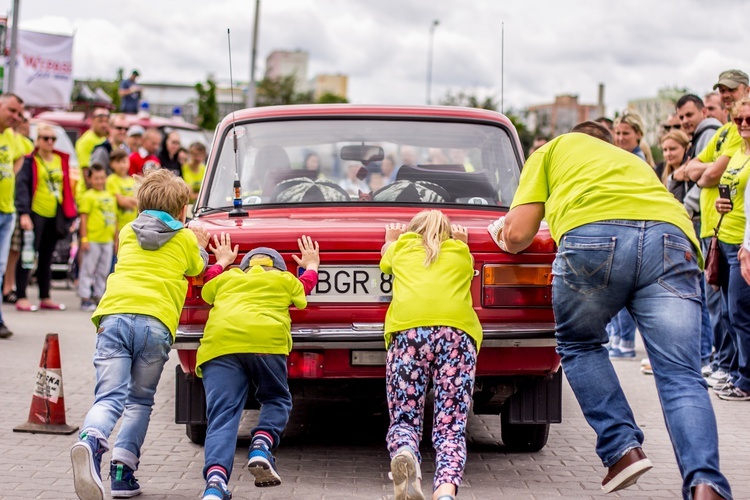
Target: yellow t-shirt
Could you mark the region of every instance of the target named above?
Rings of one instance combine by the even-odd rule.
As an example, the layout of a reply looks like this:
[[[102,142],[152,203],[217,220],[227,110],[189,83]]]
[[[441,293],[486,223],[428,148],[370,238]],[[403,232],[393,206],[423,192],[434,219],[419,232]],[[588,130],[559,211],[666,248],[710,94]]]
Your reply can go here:
[[[35,146],[33,142],[28,138],[21,134],[17,133],[15,135],[17,140],[16,155],[16,159],[29,154],[33,152]]]
[[[13,167],[14,161],[19,157],[16,152],[17,146],[17,142],[14,131],[8,126],[0,135],[0,213],[15,213],[15,176]]]
[[[114,272],[108,277],[106,291],[91,319],[97,328],[102,317],[114,314],[140,314],[155,317],[167,326],[174,337],[187,291],[187,281],[184,276],[195,276],[201,273],[205,266],[195,234],[189,229],[178,230],[172,238],[157,250],[145,250],[139,244],[131,223],[120,231],[119,240],[118,260]]]
[[[482,328],[473,306],[471,294],[471,283],[474,276],[473,259],[466,244],[458,240],[448,239],[442,243],[438,259],[428,268],[424,267],[425,252],[421,235],[408,231],[388,247],[380,262],[380,269],[384,273],[393,275],[393,296],[385,318],[385,339],[386,349],[390,345],[392,333],[418,327],[439,326],[447,326],[462,330],[473,338],[479,351],[483,336]]]
[[[559,244],[560,238],[568,231],[586,224],[609,220],[638,220],[667,222],[681,229],[693,244],[701,267],[702,255],[692,224],[683,205],[671,194],[654,174],[651,167],[635,155],[596,138],[580,133],[568,133],[559,136],[536,150],[525,163],[511,207],[532,203],[544,203],[546,220],[553,239]]]
[[[719,240],[725,243],[739,245],[744,241],[746,219],[744,210],[745,204],[744,195],[750,173],[750,156],[740,149],[732,157],[720,180],[720,184],[729,185],[733,209],[724,215],[719,231]]]
[[[37,178],[36,189],[33,195],[31,209],[33,212],[43,217],[51,218],[56,217],[57,207],[62,201],[62,185],[63,181],[62,164],[62,158],[57,154],[53,154],[53,158],[50,162],[45,162],[38,153],[34,158],[37,165]]]
[[[198,193],[204,176],[206,167],[205,164],[200,164],[198,172],[193,171],[188,164],[183,164],[181,170],[182,176],[185,181],[191,189],[193,193]]]
[[[123,177],[113,173],[108,176],[106,183],[106,190],[114,196],[118,194],[127,197],[135,197],[135,179],[127,174]],[[123,228],[128,223],[132,222],[137,216],[137,211],[134,209],[124,209],[117,204],[116,214],[117,212],[117,228]]]
[[[87,222],[87,233],[86,235],[90,243],[113,243],[116,229],[116,202],[114,196],[106,190],[100,191],[93,189],[89,189],[80,197],[78,208],[79,213],[88,215]]]
[[[712,163],[722,156],[732,157],[738,150],[743,149],[743,141],[738,132],[736,125],[731,120],[718,129],[704,149],[698,154],[697,158],[704,163]],[[700,197],[701,223],[700,237],[705,238],[713,236],[714,229],[718,223],[720,216],[715,208],[715,202],[719,195],[717,186],[701,188]]]
[[[237,353],[279,354],[288,355],[292,348],[290,308],[291,303],[301,310],[307,306],[307,300],[301,282],[290,272],[275,270],[266,270],[261,266],[253,265],[246,273],[238,268],[227,270],[204,285],[201,296],[209,305],[213,303],[197,353],[196,372],[201,376],[200,365],[222,355]]]
[[[88,168],[93,150],[97,146],[105,141],[107,137],[98,137],[92,130],[88,130],[83,133],[75,143],[75,149],[78,159],[79,164],[81,168]]]

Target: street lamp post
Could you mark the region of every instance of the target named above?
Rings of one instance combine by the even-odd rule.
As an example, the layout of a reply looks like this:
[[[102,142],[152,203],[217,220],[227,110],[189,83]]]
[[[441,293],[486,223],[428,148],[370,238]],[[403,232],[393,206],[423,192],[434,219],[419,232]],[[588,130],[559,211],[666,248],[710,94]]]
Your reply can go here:
[[[439,22],[438,20],[433,20],[430,26],[429,39],[428,63],[427,78],[426,101],[428,105],[431,104],[431,95],[432,73],[433,51],[433,45],[435,28],[438,26]]]
[[[248,88],[248,92],[246,98],[246,107],[250,108],[255,107],[256,101],[256,82],[255,71],[257,51],[258,28],[259,22],[259,18],[260,0],[256,0],[254,23],[252,37],[251,53],[250,72],[250,80]]]

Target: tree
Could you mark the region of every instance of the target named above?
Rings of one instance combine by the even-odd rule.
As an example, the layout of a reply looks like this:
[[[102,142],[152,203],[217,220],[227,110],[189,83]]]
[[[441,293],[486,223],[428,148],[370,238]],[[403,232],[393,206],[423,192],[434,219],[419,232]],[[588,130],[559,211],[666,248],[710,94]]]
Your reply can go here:
[[[209,77],[206,82],[205,86],[199,82],[194,86],[198,95],[198,125],[204,129],[213,130],[219,122],[219,108],[216,95],[216,83]]]
[[[260,107],[263,106],[295,104],[309,104],[314,102],[312,92],[297,92],[295,88],[296,84],[296,79],[294,75],[289,75],[278,78],[272,78],[266,77],[258,83],[256,93],[256,106]]]
[[[344,97],[332,93],[326,92],[321,95],[317,100],[316,103],[322,104],[339,103],[348,103],[349,101]]]
[[[493,96],[489,96],[483,99],[479,97],[474,93],[470,93],[466,91],[461,90],[454,94],[451,90],[448,90],[445,95],[438,104],[450,106],[457,106],[470,107],[497,111],[498,106]]]
[[[522,118],[511,109],[505,114],[514,126],[518,134],[524,152],[528,152],[532,145],[535,134],[526,126]]]

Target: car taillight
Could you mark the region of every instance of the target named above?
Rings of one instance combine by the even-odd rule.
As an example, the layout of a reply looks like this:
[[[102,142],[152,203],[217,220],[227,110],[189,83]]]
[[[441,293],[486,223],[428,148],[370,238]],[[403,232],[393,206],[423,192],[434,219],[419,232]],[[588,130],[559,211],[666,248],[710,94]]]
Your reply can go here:
[[[201,290],[204,284],[204,276],[202,272],[199,276],[187,277],[188,287],[186,297],[188,299],[197,299],[201,298]]]
[[[317,353],[292,351],[289,356],[288,361],[288,378],[322,378],[323,374],[323,355]]]
[[[482,301],[482,307],[546,307],[551,306],[551,291],[552,273],[550,264],[488,264],[483,266]]]

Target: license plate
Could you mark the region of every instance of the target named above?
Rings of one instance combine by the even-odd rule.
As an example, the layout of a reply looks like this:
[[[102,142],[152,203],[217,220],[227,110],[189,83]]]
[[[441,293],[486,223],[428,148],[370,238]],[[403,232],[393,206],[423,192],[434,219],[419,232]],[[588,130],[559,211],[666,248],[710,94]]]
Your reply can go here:
[[[351,366],[385,366],[386,362],[387,351],[383,350],[377,351],[351,351]]]
[[[308,302],[390,302],[392,293],[392,275],[381,273],[379,266],[354,265],[352,266],[321,266],[318,270],[318,283],[308,298]],[[300,269],[300,274],[304,271]]]

